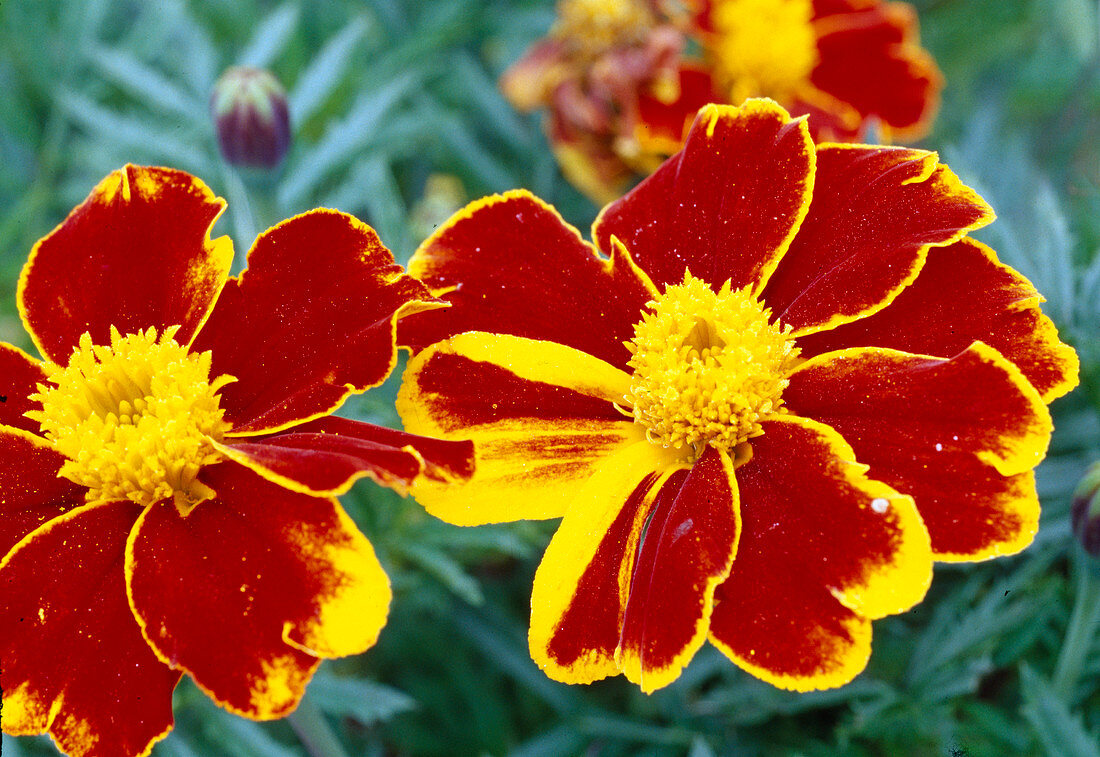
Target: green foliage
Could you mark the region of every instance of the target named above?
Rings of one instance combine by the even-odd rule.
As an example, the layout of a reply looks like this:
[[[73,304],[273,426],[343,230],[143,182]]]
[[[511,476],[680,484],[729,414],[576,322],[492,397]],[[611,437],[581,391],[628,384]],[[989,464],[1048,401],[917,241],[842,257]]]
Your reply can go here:
[[[1037,471],[1044,516],[1036,543],[1019,557],[978,565],[940,566],[931,594],[914,612],[875,623],[875,651],[868,672],[840,690],[803,694],[780,691],[739,671],[712,648],[704,648],[675,684],[647,698],[622,679],[574,688],[551,681],[531,661],[525,644],[531,577],[554,525],[533,522],[466,530],[440,523],[414,503],[364,480],[342,502],[375,545],[396,589],[391,618],[376,648],[360,657],[325,663],[311,685],[302,715],[291,722],[252,723],[222,711],[186,679],[176,693],[177,730],[153,751],[158,757],[304,755],[309,729],[327,731],[349,755],[815,755],[1095,755],[1100,731],[1100,647],[1090,646],[1070,697],[1051,684],[1075,600],[1069,561],[1069,496],[1088,462],[1100,458],[1100,62],[1097,5],[1089,0],[916,0],[924,38],[949,81],[936,131],[925,142],[995,206],[1000,219],[980,236],[1047,295],[1047,311],[1083,356],[1083,388],[1053,407],[1057,429],[1049,457]],[[496,78],[552,21],[552,0],[341,0],[337,2],[12,0],[0,6],[0,339],[29,348],[14,309],[15,280],[28,252],[106,173],[127,162],[171,165],[196,173],[230,202],[215,232],[233,236],[240,266],[257,231],[317,204],[338,207],[370,222],[401,261],[407,259],[423,236],[411,226],[430,174],[457,176],[469,199],[515,187],[529,187],[584,230],[597,210],[560,178],[537,118],[515,114],[496,90]],[[211,86],[222,69],[237,62],[269,67],[288,89],[294,140],[283,166],[271,173],[237,171],[220,160],[207,110]],[[396,377],[345,406],[343,413],[393,426]],[[3,737],[4,757],[52,754],[48,739]]]

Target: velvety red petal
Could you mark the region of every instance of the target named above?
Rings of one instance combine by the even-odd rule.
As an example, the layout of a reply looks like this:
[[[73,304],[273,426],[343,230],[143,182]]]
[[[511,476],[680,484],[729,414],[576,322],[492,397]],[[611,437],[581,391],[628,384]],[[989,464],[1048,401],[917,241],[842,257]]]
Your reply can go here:
[[[41,409],[39,403],[29,399],[30,395],[36,393],[38,384],[46,382],[46,376],[39,362],[12,345],[0,342],[0,425],[10,426],[37,434],[41,428],[38,423],[25,417],[24,413],[30,410]]]
[[[819,58],[810,78],[816,87],[855,107],[865,117],[875,117],[904,140],[922,137],[938,106],[943,79],[931,55],[918,45],[916,12],[906,3],[881,3],[863,10],[819,18],[814,22]]]
[[[221,390],[221,403],[236,435],[271,432],[330,413],[349,395],[381,383],[395,364],[394,330],[396,318],[437,304],[422,284],[404,273],[370,227],[341,212],[317,209],[284,221],[259,236],[248,256],[248,269],[227,285],[210,318],[195,342],[195,351],[212,350],[212,375],[229,374],[239,379]]]
[[[295,708],[319,659],[358,653],[372,646],[385,622],[392,591],[371,546],[334,500],[294,493],[273,484],[230,461],[204,470],[203,480],[218,493],[183,517],[169,502],[146,508],[127,545],[126,564],[130,602],[147,639],[160,658],[192,674],[197,684],[228,710],[256,719],[281,717]]]
[[[226,206],[202,181],[179,170],[128,165],[105,178],[65,221],[35,245],[19,281],[18,304],[25,323],[40,352],[55,363],[66,364],[82,333],[89,332],[95,344],[108,344],[112,324],[123,334],[178,325],[177,342],[187,343],[207,316],[226,279],[234,255],[229,237],[209,238],[210,228]]]
[[[1021,478],[1043,459],[1052,429],[1049,412],[1033,387],[1013,365],[990,347],[977,343],[950,359],[933,358],[878,348],[850,349],[813,358],[793,372],[783,398],[792,412],[830,424],[852,445],[860,462],[870,465],[870,475],[913,497],[929,530],[937,559],[977,559],[1019,551],[1033,539],[1039,507],[1029,477]]]
[[[681,484],[688,471],[681,469],[658,447],[641,440],[606,456],[585,483],[570,499],[568,511],[546,551],[535,576],[532,592],[529,642],[532,657],[550,678],[571,683],[588,683],[621,672],[617,663],[624,611],[629,593],[635,556],[648,514],[652,511],[656,488],[671,477]]]
[[[910,498],[867,476],[867,467],[856,463],[853,451],[833,429],[803,418],[784,415],[763,422],[764,434],[751,440],[752,457],[735,471],[741,500],[742,532],[730,577],[717,590],[711,624],[711,640],[742,668],[780,687],[801,690],[828,688],[845,684],[863,669],[870,651],[870,628],[865,619],[903,611],[922,598],[931,580],[932,560],[928,536]]]
[[[473,471],[473,443],[455,442],[414,435],[348,419],[330,416],[297,426],[289,431],[270,436],[238,439],[217,446],[229,457],[281,486],[303,493],[321,496],[343,493],[358,479],[367,476],[402,493],[421,475],[442,483],[469,478]]]
[[[48,732],[66,754],[83,757],[129,757],[148,754],[154,742],[164,737],[172,727],[171,692],[181,676],[160,662],[143,639],[127,601],[123,566],[126,538],[141,510],[130,502],[108,502],[77,508],[39,528],[0,562],[0,682],[3,692],[2,724],[4,732],[15,735]]]
[[[817,176],[809,213],[764,293],[764,299],[779,319],[799,333],[824,330],[878,312],[912,282],[923,265],[929,247],[951,244],[994,218],[991,208],[972,190],[964,186],[950,170],[939,163],[935,153],[898,148],[845,145],[826,145],[817,147]]]
[[[841,603],[864,617],[874,618],[905,611],[922,599],[931,579],[932,564],[928,533],[911,499],[875,478],[837,431],[808,418],[784,415],[774,416],[762,423],[763,435],[751,439],[752,458],[736,470],[742,505],[743,539],[748,536],[750,510],[757,530],[756,537],[767,542],[776,562],[789,560],[798,565],[805,580],[827,588]]]
[[[1042,297],[1022,275],[1000,263],[992,249],[968,237],[947,247],[929,249],[927,260],[916,280],[883,310],[866,318],[797,340],[804,357],[850,347],[874,346],[948,358],[964,350],[976,339],[995,348],[1019,368],[1047,403],[1069,391],[1077,384],[1079,363],[1073,350],[1059,340],[1055,326],[1039,307]]]
[[[564,345],[503,335],[469,332],[432,346],[410,360],[396,406],[408,432],[452,440],[473,440],[475,452],[475,473],[467,482],[438,484],[422,479],[412,489],[418,501],[435,516],[452,523],[465,525],[562,516],[577,492],[610,453],[644,439],[644,430],[616,407],[629,389],[629,376],[608,363]]]
[[[399,325],[399,342],[415,350],[465,331],[487,331],[561,343],[625,368],[630,355],[622,343],[633,335],[633,326],[656,291],[623,250],[617,248],[609,261],[601,258],[553,209],[523,189],[479,200],[458,213],[421,246],[410,261],[409,270],[453,307],[408,318]]]
[[[814,184],[814,149],[804,120],[791,119],[784,110],[770,100],[750,100],[740,107],[711,105],[700,111],[682,150],[627,195],[603,209],[592,232],[600,249],[611,250],[612,238],[621,239],[639,266],[660,287],[683,282],[685,268],[717,288],[728,279],[734,287],[763,286],[789,245],[807,211]]]
[[[0,558],[35,528],[69,510],[84,504],[86,489],[57,476],[65,458],[40,437],[11,428],[0,428]]]
[[[797,564],[778,561],[768,545],[745,533],[740,544],[732,577],[717,588],[710,626],[710,641],[737,665],[753,675],[778,687],[803,691],[837,687],[849,682],[865,668],[871,652],[871,622],[842,605],[824,586],[806,581]]]
[[[658,491],[632,572],[619,645],[619,664],[625,675],[648,693],[673,682],[706,639],[716,586],[727,578],[736,553],[740,526],[737,488],[733,478],[733,463],[725,453],[709,447],[690,472],[673,474]]]
[[[813,17],[815,20],[830,15],[840,13],[849,13],[854,11],[865,10],[876,6],[880,4],[882,0],[812,0],[813,12]]]

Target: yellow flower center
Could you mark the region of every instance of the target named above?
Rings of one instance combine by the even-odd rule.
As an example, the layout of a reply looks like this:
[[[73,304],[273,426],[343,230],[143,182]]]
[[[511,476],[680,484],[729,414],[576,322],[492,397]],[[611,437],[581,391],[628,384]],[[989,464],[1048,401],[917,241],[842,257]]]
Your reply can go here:
[[[712,12],[714,37],[708,45],[721,83],[731,91],[731,101],[737,103],[750,96],[767,96],[782,100],[791,97],[805,84],[818,59],[815,33],[811,23],[813,9],[811,0],[716,0]]]
[[[155,329],[122,336],[112,326],[110,346],[94,345],[88,333],[83,334],[67,366],[45,365],[50,385],[40,385],[32,399],[40,402],[43,409],[26,413],[39,423],[43,434],[67,459],[58,474],[88,488],[87,502],[127,499],[143,506],[171,497],[184,515],[195,505],[215,493],[195,478],[201,467],[221,459],[212,442],[221,441],[231,425],[224,419],[217,392],[234,378],[224,375],[210,382],[211,353],[191,354],[173,339],[178,327],[169,328],[158,338]]]
[[[781,411],[781,394],[789,382],[785,377],[798,361],[798,351],[789,335],[791,329],[769,321],[770,312],[747,289],[731,290],[728,280],[716,294],[707,283],[686,273],[683,285],[669,285],[663,295],[646,305],[650,309],[635,326],[634,339],[626,343],[632,354],[629,364],[634,370],[629,397],[635,421],[645,426],[648,441],[666,447],[682,448],[692,456],[700,455],[707,444],[728,451],[761,432],[760,418]]]
[[[642,0],[561,0],[558,5],[558,23],[555,31],[558,36],[576,45],[583,51],[596,56],[614,47],[639,41],[653,24],[654,20],[651,13]]]

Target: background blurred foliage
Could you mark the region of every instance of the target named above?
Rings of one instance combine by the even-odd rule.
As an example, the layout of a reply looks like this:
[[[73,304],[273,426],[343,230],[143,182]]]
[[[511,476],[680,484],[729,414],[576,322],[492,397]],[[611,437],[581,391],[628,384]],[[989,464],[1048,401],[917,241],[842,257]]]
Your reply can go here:
[[[161,757],[202,755],[285,756],[332,752],[315,735],[327,731],[349,755],[756,755],[1003,754],[1100,755],[1100,648],[1093,642],[1068,682],[1054,675],[1083,571],[1092,570],[1074,546],[1068,523],[1069,498],[1087,463],[1100,457],[1100,31],[1093,0],[917,0],[925,44],[938,59],[948,83],[937,127],[926,143],[993,204],[1001,218],[979,235],[1045,292],[1048,312],[1083,355],[1084,386],[1054,406],[1057,429],[1049,457],[1037,472],[1044,510],[1040,535],[1024,555],[974,566],[941,566],[928,599],[913,612],[876,623],[874,654],[867,672],[841,690],[802,695],[779,691],[742,673],[711,648],[704,648],[677,683],[647,698],[621,678],[582,688],[550,682],[529,660],[525,641],[530,580],[554,524],[532,523],[464,530],[433,520],[414,503],[364,481],[342,501],[378,549],[397,591],[390,621],[374,651],[324,665],[308,691],[308,706],[297,720],[258,724],[224,713],[185,680],[176,693],[177,731],[153,752]],[[28,252],[105,174],[127,162],[171,165],[198,174],[230,203],[215,232],[232,235],[242,258],[257,230],[316,205],[335,206],[369,221],[402,261],[430,230],[465,200],[523,185],[556,205],[569,220],[586,230],[597,209],[561,180],[535,117],[517,116],[496,92],[495,79],[553,20],[552,0],[388,0],[271,3],[254,0],[79,0],[8,0],[0,5],[0,338],[30,348],[14,308],[15,279]],[[207,113],[210,88],[221,70],[234,62],[269,67],[288,88],[295,141],[283,166],[272,174],[235,171],[220,161]],[[396,378],[348,404],[344,413],[391,424]],[[5,756],[50,754],[48,741],[3,737]]]

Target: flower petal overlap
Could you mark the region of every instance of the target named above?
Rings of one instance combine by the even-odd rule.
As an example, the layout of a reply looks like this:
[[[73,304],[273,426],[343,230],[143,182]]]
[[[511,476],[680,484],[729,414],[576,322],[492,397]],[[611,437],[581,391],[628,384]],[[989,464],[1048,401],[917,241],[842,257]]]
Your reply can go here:
[[[924,597],[935,560],[978,560],[1022,550],[1033,536],[1038,509],[1031,469],[1042,459],[1052,430],[1046,403],[1076,384],[1077,359],[1038,309],[1039,296],[1026,281],[965,235],[993,219],[990,208],[929,152],[896,148],[812,144],[806,125],[769,100],[736,107],[710,105],[700,111],[680,152],[630,193],[601,211],[589,247],[567,226],[544,234],[550,215],[533,216],[504,198],[475,202],[415,253],[411,269],[439,273],[432,290],[453,308],[408,318],[398,337],[413,350],[397,405],[408,432],[474,441],[478,465],[471,479],[444,488],[419,480],[412,491],[431,512],[458,524],[563,516],[534,578],[530,638],[533,659],[554,679],[585,683],[621,672],[648,692],[674,681],[706,637],[748,672],[784,688],[807,690],[838,686],[858,675],[870,657],[871,620],[905,611]],[[587,291],[604,282],[612,258],[653,292],[645,302],[609,286],[605,320],[588,306],[547,310],[566,296],[536,297],[532,293]],[[516,243],[530,226],[545,240],[532,267]],[[976,275],[972,281],[949,273],[954,260]],[[579,265],[590,266],[594,279],[580,281]],[[607,346],[624,342],[631,358]]]
[[[686,3],[657,0],[564,0],[558,6],[558,24],[505,73],[500,82],[504,94],[520,110],[547,108],[546,130],[565,177],[594,200],[604,204],[618,197],[633,175],[650,175],[663,159],[679,150],[698,109],[709,103],[739,104],[749,97],[773,97],[794,115],[806,115],[809,132],[815,141],[860,142],[872,131],[882,135],[881,141],[913,141],[925,135],[938,108],[942,77],[931,55],[920,46],[916,11],[907,3],[883,0],[695,0]]]
[[[372,646],[385,622],[392,590],[371,546],[332,497],[364,475],[403,492],[418,478],[450,482],[472,474],[472,447],[328,416],[347,396],[382,382],[394,366],[396,322],[411,313],[445,305],[402,270],[370,229],[348,215],[324,209],[297,216],[259,235],[240,277],[228,277],[233,248],[227,237],[210,240],[209,229],[225,205],[198,179],[178,170],[128,166],[108,176],[68,218],[35,246],[19,281],[18,304],[27,330],[46,359],[41,362],[9,345],[0,346],[0,641],[3,730],[11,734],[49,733],[65,753],[90,757],[146,754],[172,728],[171,693],[184,671],[226,708],[251,718],[276,718],[294,709],[320,659],[359,653]]]

